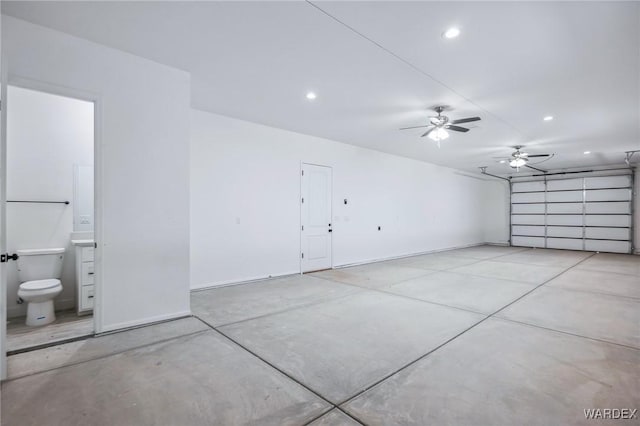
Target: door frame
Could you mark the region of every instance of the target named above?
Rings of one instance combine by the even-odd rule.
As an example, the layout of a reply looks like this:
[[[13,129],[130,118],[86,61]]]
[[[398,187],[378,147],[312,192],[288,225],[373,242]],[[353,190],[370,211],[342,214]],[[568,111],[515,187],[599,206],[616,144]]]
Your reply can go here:
[[[85,101],[92,102],[94,106],[94,211],[95,271],[95,293],[93,317],[94,327],[94,333],[102,332],[104,315],[102,306],[103,262],[103,255],[101,246],[103,239],[103,200],[102,193],[103,171],[102,140],[102,98],[99,93],[68,87],[28,78],[22,76],[9,73],[6,66],[6,60],[3,60],[2,97],[2,128],[0,146],[3,173],[6,173],[6,159],[7,137],[6,127],[7,121],[7,110],[10,106],[7,97],[7,87],[12,86]],[[6,311],[0,321],[0,331],[2,342],[0,349],[1,365],[1,379],[6,379]],[[0,216],[2,220],[0,231],[6,247],[6,203],[2,202],[0,206]],[[7,288],[6,273],[4,269],[0,281],[0,292],[4,307],[6,307],[6,296]],[[2,180],[2,201],[6,201],[6,175]]]
[[[303,250],[302,215],[303,215],[302,196],[302,189],[303,169],[305,165],[325,167],[331,170],[331,177],[329,185],[331,206],[330,211],[332,227],[333,228],[333,175],[333,167],[326,165],[312,162],[300,161],[299,178],[299,192],[298,196],[299,212],[299,218],[298,229],[300,233],[299,244],[299,255],[298,255],[300,275],[304,274],[302,264],[302,259],[301,254]],[[330,269],[334,269],[333,254],[334,256],[333,231],[330,240],[331,249],[330,262]]]

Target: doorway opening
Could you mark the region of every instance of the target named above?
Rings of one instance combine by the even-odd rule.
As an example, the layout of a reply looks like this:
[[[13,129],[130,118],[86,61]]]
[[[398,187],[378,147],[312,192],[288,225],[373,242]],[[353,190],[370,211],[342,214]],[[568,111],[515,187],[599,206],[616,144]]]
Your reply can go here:
[[[94,182],[95,106],[93,102],[22,87],[9,85],[7,89],[6,180],[6,245],[12,261],[7,263],[6,301],[7,325],[6,350],[9,355],[76,339],[94,334],[93,308],[95,299],[94,260]]]
[[[332,220],[332,171],[331,167],[312,164],[302,163],[301,174],[301,272],[304,273],[328,269],[332,269],[332,237],[333,233]]]

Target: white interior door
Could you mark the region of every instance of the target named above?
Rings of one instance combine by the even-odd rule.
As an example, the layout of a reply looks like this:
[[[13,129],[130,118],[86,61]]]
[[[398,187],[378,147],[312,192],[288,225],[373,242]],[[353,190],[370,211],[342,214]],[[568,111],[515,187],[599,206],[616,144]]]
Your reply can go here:
[[[6,134],[7,88],[7,74],[6,63],[0,64],[0,106],[1,109],[0,114],[0,253],[4,254],[7,253],[6,238]],[[4,380],[7,376],[6,338],[7,296],[7,274],[6,263],[0,263],[0,379]]]
[[[329,167],[302,163],[301,179],[301,272],[308,272],[332,268],[332,208],[331,204],[332,194],[332,169]]]

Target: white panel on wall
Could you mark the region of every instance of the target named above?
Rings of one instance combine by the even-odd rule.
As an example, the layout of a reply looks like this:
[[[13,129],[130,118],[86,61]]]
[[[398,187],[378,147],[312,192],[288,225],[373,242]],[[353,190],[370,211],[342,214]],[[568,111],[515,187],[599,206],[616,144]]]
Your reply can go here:
[[[536,247],[540,248],[544,247],[544,238],[538,237],[526,237],[512,236],[512,245],[516,246],[529,247]]]
[[[585,223],[587,226],[624,227],[629,227],[631,224],[631,216],[627,215],[587,215],[585,218]]]
[[[545,228],[544,226],[523,226],[517,225],[519,226],[513,226],[513,234],[523,236],[544,236],[544,232]]]
[[[563,214],[569,213],[582,214],[583,207],[583,203],[547,203],[547,213],[552,214],[564,213]]]
[[[583,231],[583,227],[572,227],[552,226],[548,226],[547,229],[547,236],[552,237],[559,237],[578,238],[582,238]]]
[[[546,198],[547,202],[558,202],[562,203],[571,202],[582,202],[583,194],[581,190],[579,191],[567,191],[549,192],[546,194]]]
[[[521,192],[540,191],[545,191],[545,186],[543,181],[532,181],[530,182],[514,182],[512,185],[512,192]]]
[[[628,241],[630,238],[630,228],[617,228],[595,227],[586,227],[585,230],[585,238],[602,239],[624,240]]]
[[[621,176],[613,176],[595,177],[585,178],[585,188],[589,189],[598,188],[623,188],[631,186],[631,177],[628,175],[623,175]]]
[[[567,179],[549,180],[547,183],[547,191],[569,190],[573,190],[578,189],[582,190],[583,184],[581,177],[577,179]]]
[[[544,225],[544,215],[512,215],[512,225]]]
[[[583,223],[583,219],[582,215],[547,215],[547,224],[552,225],[564,225],[581,226]]]
[[[631,199],[631,191],[628,189],[603,189],[599,190],[586,190],[586,201],[590,202],[593,201],[627,201]]]
[[[513,203],[527,203],[544,202],[545,200],[544,193],[538,192],[532,193],[516,193],[512,194],[511,201]]]
[[[547,238],[547,248],[562,249],[578,250],[582,250],[583,244],[582,239],[553,238]]]
[[[628,242],[616,241],[594,240],[585,240],[585,249],[588,251],[599,251],[604,252],[625,253],[629,253],[631,244]]]
[[[631,206],[629,202],[621,201],[623,202],[596,202],[586,203],[586,213],[591,214],[631,214]]]
[[[545,212],[545,208],[544,204],[512,204],[512,213],[517,214],[539,214]]]

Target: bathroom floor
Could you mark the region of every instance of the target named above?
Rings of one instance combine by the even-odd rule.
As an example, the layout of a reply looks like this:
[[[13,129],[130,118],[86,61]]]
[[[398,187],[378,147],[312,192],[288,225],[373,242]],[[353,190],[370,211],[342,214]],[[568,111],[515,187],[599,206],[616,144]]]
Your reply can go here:
[[[9,354],[58,342],[62,342],[94,334],[93,315],[78,316],[75,310],[64,311],[56,312],[56,321],[45,326],[39,327],[30,327],[25,324],[25,317],[10,318],[7,322],[7,348]]]
[[[486,246],[477,247],[203,291],[192,292],[192,311],[195,316],[9,356],[7,381],[2,383],[2,425],[82,424],[103,425],[428,425],[510,425],[601,424],[585,418],[585,409],[640,409],[640,256]]]

